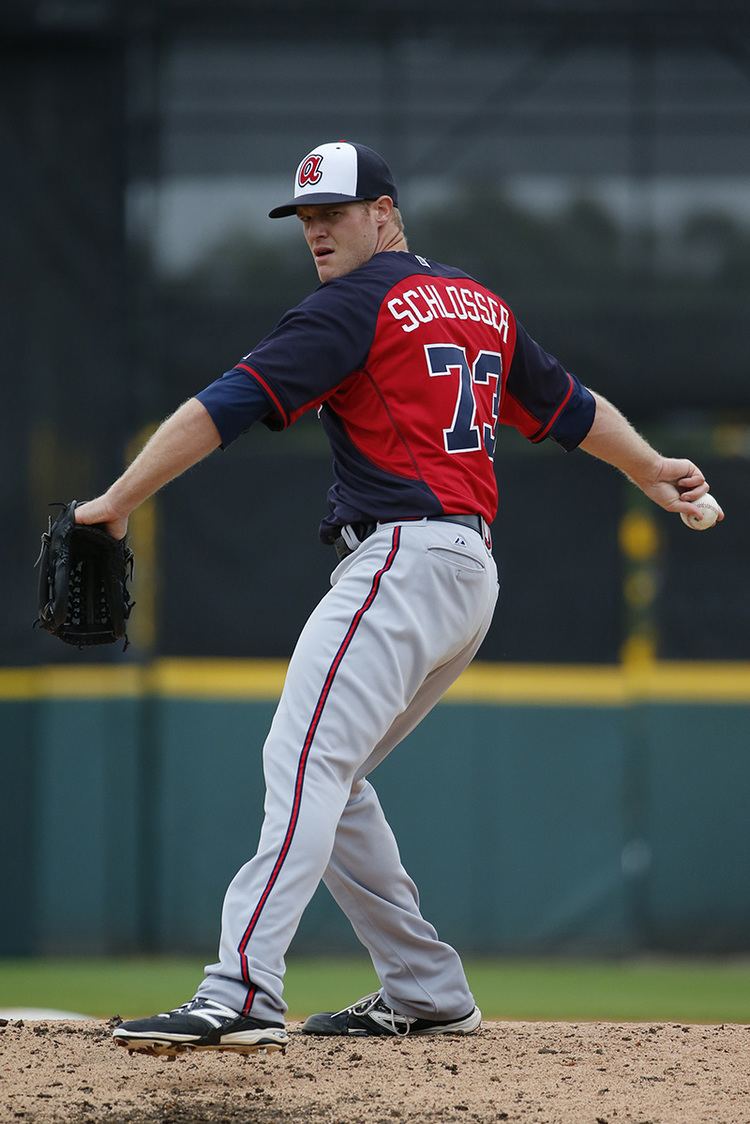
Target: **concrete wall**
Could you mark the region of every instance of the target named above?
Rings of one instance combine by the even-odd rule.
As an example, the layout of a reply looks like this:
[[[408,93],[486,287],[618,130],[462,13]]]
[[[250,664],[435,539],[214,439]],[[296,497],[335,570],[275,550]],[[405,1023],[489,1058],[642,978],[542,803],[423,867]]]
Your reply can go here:
[[[621,668],[534,669],[480,664],[465,675],[449,697],[372,777],[398,837],[405,864],[420,886],[423,908],[445,937],[464,949],[485,953],[621,953],[644,949],[690,952],[750,950],[750,700],[745,666],[714,667],[713,672],[659,665],[634,679]],[[260,753],[284,667],[194,662],[152,668],[44,669],[4,674],[0,687],[2,857],[0,861],[0,953],[96,953],[141,950],[214,952],[222,894],[235,869],[253,853],[262,816],[263,788]],[[319,889],[303,921],[294,948],[311,952],[351,948],[355,940],[325,890]],[[707,685],[700,703],[685,701],[699,682]]]

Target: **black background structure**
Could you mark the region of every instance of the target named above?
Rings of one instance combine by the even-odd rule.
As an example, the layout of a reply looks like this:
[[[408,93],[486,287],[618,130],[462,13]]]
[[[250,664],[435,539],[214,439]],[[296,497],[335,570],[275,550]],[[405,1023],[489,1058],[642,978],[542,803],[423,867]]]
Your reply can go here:
[[[669,453],[688,453],[711,468],[712,486],[732,517],[718,532],[697,537],[664,516],[655,619],[660,655],[675,659],[750,658],[747,596],[750,384],[747,377],[750,226],[746,205],[750,153],[745,134],[750,98],[750,11],[740,3],[471,3],[294,3],[79,0],[4,3],[0,17],[0,255],[0,352],[3,358],[3,570],[10,596],[0,640],[0,659],[7,666],[78,658],[32,630],[35,556],[48,502],[98,494],[121,469],[138,435],[235,362],[315,280],[295,226],[260,222],[303,151],[334,134],[359,139],[385,152],[397,175],[412,249],[466,268],[505,297],[530,332],[589,384],[614,400]],[[165,490],[157,502],[157,555],[161,577],[155,646],[128,654],[135,661],[157,655],[286,656],[333,565],[316,532],[330,475],[329,453],[312,418],[285,435],[251,434]],[[489,659],[538,662],[615,662],[624,640],[623,567],[617,529],[630,500],[626,482],[581,454],[531,447],[503,433],[497,460],[502,502],[494,536],[503,579],[501,611],[481,655]],[[248,185],[247,214],[214,231],[226,196],[204,190],[180,233],[174,223],[180,186],[232,179]],[[180,238],[198,247],[180,259]],[[113,650],[96,654],[103,661],[123,658]]]

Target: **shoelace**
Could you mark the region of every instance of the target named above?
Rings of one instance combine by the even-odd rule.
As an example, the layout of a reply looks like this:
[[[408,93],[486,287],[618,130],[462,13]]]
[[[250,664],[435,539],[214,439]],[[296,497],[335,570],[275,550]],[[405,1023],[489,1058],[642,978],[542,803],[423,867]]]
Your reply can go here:
[[[194,1008],[200,1001],[196,998],[194,998],[189,1001],[172,1010],[170,1013],[183,1013],[188,1012]]]
[[[167,1012],[162,1013],[159,1017],[168,1017],[174,1014],[183,1014],[188,1013],[197,1008],[202,1009],[206,1007],[206,1000],[199,997],[194,997],[193,999]],[[226,1009],[218,1009],[210,1007],[210,1013],[217,1018],[227,1018],[236,1017],[236,1013]]]
[[[406,1016],[397,1016],[405,1020],[405,1027],[401,1028],[395,1024],[397,1013],[383,1002],[379,992],[375,992],[362,998],[354,1004],[344,1009],[336,1014],[350,1013],[360,1016],[366,1015],[376,1007],[380,1006],[382,1010],[388,1012],[391,1031],[394,1036],[405,1036],[409,1034],[411,1026],[411,1020]]]
[[[173,1014],[180,1014],[188,1012],[193,1008],[198,1001],[195,997],[189,1001],[181,1005],[166,1012],[162,1012],[158,1017],[166,1018]]]

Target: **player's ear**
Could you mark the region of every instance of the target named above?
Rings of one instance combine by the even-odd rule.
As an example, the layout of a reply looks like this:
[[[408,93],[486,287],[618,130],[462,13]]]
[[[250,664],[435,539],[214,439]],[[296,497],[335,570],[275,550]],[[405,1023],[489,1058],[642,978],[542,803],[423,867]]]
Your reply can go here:
[[[389,220],[393,212],[393,201],[389,196],[383,195],[378,198],[375,202],[375,214],[379,225],[385,225]]]

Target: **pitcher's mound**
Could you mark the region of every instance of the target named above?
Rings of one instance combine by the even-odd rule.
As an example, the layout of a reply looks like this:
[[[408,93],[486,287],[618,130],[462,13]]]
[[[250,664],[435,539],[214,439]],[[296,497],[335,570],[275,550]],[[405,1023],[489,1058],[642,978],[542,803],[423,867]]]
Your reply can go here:
[[[170,1061],[128,1053],[114,1044],[110,1034],[119,1019],[109,1021],[0,1022],[0,1121],[22,1119],[25,1124],[226,1124],[428,1124],[510,1122],[514,1124],[674,1124],[706,1120],[714,1124],[747,1124],[750,1119],[750,1027],[666,1024],[542,1023],[488,1023],[477,1033],[468,1037],[336,1038],[305,1036],[292,1023],[287,1053],[246,1057],[191,1052]]]
[[[67,1021],[76,1020],[91,1020],[90,1015],[67,1011],[48,1008],[22,1007],[0,1008],[0,1019],[18,1020],[63,1020]]]

